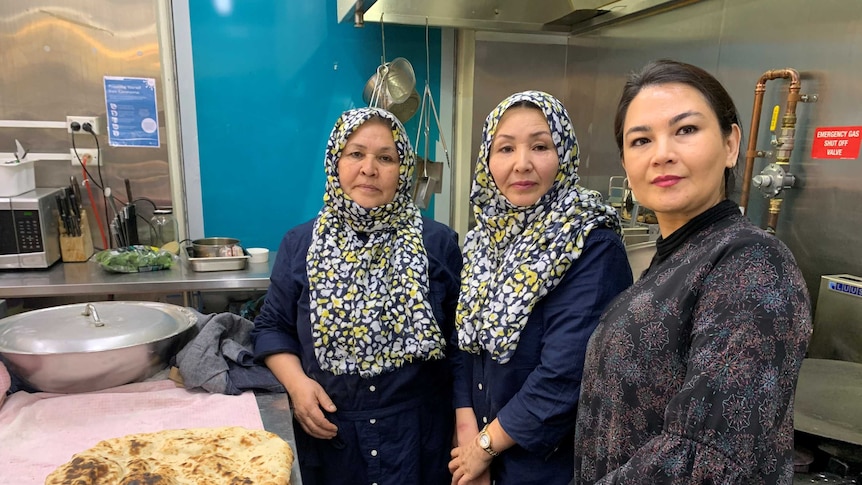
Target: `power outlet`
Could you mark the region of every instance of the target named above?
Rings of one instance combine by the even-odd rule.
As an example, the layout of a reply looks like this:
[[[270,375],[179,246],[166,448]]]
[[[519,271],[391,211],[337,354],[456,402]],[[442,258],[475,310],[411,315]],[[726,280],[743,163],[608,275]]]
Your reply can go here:
[[[95,166],[100,165],[101,162],[99,158],[98,149],[81,148],[77,148],[77,155],[75,149],[70,149],[71,157],[71,161],[73,166],[81,166],[81,162],[78,157],[82,159],[87,155],[91,156],[88,162],[86,163],[87,167]]]
[[[73,131],[78,134],[87,134],[81,127],[76,131],[72,129],[72,122],[77,122],[82,128],[85,123],[89,123],[92,127],[93,134],[100,135],[100,128],[97,116],[67,116],[67,129],[68,133],[73,133]]]

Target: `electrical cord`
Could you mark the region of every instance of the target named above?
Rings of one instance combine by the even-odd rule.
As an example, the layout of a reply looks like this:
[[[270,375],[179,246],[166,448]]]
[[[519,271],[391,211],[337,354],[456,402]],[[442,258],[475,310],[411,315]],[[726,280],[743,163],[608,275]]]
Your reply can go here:
[[[108,194],[105,193],[111,190],[105,187],[101,166],[101,162],[97,162],[97,173],[99,182],[96,184],[96,180],[87,168],[86,164],[78,153],[75,138],[75,128],[73,124],[73,130],[71,134],[72,147],[76,157],[81,165],[84,173],[89,178],[89,183],[96,186],[102,193],[104,208],[105,219],[106,223],[111,220],[109,212]],[[137,205],[137,202],[143,201],[149,203],[155,211],[158,207],[153,200],[145,197],[139,197],[129,202],[125,202],[111,193],[111,204],[116,215],[118,213],[115,201],[119,201],[125,205],[132,204]],[[78,128],[92,135],[97,148],[97,160],[102,160],[100,143],[97,136],[89,123],[85,123]],[[94,214],[105,245],[109,245],[102,230],[98,215],[94,206]],[[150,221],[138,213],[137,217],[143,220],[155,231],[155,228]],[[123,237],[128,241],[129,234],[124,234]],[[91,191],[90,193],[91,203],[94,202]],[[108,225],[109,235],[111,231],[110,225]],[[119,222],[119,217],[114,218]]]
[[[155,202],[148,198],[144,197],[138,197],[133,200],[132,203],[135,204],[140,201],[143,201],[148,203],[151,204],[154,210],[158,209],[158,207],[155,203]]]
[[[81,157],[78,153],[75,140],[75,134],[74,130],[71,134],[72,147],[76,157],[83,168],[84,172],[86,173],[92,184],[96,186],[100,190],[104,190],[100,184],[96,183],[95,179],[86,167],[86,163],[84,163]]]
[[[94,132],[91,125],[88,123],[84,123],[82,127],[83,130],[90,133],[93,137],[96,145],[97,151],[97,170],[99,177],[99,181],[102,187],[106,187],[105,186],[102,176],[101,163],[102,158],[101,154],[101,150],[97,135]],[[109,220],[106,194],[103,188],[102,193],[103,202],[105,206],[104,209],[106,220]]]

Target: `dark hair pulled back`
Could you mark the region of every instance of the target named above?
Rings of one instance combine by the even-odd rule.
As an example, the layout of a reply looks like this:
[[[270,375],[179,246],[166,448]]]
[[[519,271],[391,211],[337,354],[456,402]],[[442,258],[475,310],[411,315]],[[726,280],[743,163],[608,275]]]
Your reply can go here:
[[[633,99],[646,87],[675,83],[689,86],[701,93],[717,117],[722,134],[726,137],[730,135],[734,124],[742,130],[737,109],[730,95],[719,81],[705,70],[693,65],[677,61],[664,59],[651,62],[637,72],[630,75],[625,85],[618,105],[614,122],[614,132],[621,158],[623,154],[623,126],[628,109]],[[724,168],[724,193],[727,198],[735,186],[734,168]]]

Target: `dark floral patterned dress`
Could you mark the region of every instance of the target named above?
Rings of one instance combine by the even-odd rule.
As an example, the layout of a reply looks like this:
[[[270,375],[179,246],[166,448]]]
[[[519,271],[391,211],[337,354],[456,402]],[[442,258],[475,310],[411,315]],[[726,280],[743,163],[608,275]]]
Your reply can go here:
[[[588,346],[577,425],[575,449],[575,484],[764,484],[791,483],[793,470],[793,438],[792,405],[798,375],[811,332],[811,307],[806,285],[790,251],[777,239],[747,222],[732,201],[724,201],[696,218],[657,245],[657,255],[642,278],[610,304]]]

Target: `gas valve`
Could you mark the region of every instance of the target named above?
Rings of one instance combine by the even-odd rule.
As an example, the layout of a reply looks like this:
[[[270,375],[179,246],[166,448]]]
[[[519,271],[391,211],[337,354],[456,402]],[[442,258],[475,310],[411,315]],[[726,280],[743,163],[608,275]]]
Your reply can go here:
[[[779,164],[771,163],[762,170],[760,174],[753,177],[752,182],[761,192],[767,198],[772,198],[778,195],[784,189],[791,188],[795,183],[795,176],[785,171]]]

